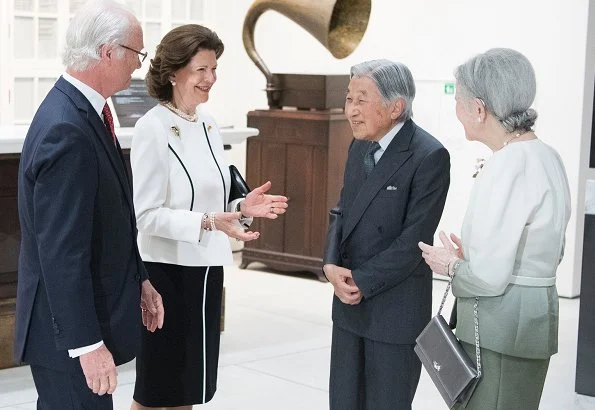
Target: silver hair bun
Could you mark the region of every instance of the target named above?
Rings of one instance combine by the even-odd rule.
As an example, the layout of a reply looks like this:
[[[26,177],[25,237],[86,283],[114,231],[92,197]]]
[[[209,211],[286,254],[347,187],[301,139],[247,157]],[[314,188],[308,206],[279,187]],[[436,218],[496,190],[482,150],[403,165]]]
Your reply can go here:
[[[505,129],[509,132],[522,131],[527,132],[532,130],[538,116],[537,112],[534,109],[530,108],[526,110],[527,111],[514,113],[505,118],[500,120],[501,123]]]

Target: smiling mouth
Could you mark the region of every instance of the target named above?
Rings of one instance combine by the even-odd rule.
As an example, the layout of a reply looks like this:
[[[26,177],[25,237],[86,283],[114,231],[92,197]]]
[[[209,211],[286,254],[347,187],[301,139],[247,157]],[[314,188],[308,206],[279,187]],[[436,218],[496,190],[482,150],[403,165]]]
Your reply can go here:
[[[354,125],[360,125],[364,123],[360,121],[359,121],[351,121],[351,124]]]
[[[209,92],[211,87],[205,87],[197,86],[195,87],[201,91],[205,92]]]

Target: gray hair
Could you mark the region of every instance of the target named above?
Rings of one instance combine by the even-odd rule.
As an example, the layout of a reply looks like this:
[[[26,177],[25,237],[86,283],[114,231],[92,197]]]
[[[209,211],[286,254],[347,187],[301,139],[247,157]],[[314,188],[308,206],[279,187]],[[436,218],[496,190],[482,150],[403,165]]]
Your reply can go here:
[[[66,67],[78,71],[83,71],[93,67],[100,61],[101,46],[105,44],[118,44],[126,42],[130,33],[130,29],[133,24],[139,24],[132,12],[123,5],[110,0],[101,0],[87,3],[73,17],[68,27],[66,35],[66,44],[63,56],[63,62]],[[125,49],[118,48],[114,51],[116,58],[120,59],[124,57]]]
[[[386,105],[399,99],[403,99],[405,103],[405,109],[397,121],[406,121],[412,117],[412,105],[416,90],[412,75],[409,69],[404,64],[383,59],[368,61],[352,66],[350,72],[350,78],[359,78],[366,77],[371,79],[377,86]]]
[[[508,132],[521,131],[531,131],[537,117],[537,112],[530,107],[534,100],[536,92],[536,82],[534,70],[528,59],[518,51],[504,48],[494,48],[476,56],[456,68],[454,75],[457,82],[458,91],[466,97],[478,98],[483,101],[487,109],[500,123]]]

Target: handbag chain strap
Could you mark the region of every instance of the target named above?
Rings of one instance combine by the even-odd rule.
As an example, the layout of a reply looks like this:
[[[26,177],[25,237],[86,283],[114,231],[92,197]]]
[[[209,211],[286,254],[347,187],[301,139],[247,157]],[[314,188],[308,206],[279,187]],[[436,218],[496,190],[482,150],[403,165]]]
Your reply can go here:
[[[477,378],[479,379],[481,376],[481,356],[479,342],[479,335],[478,312],[478,304],[479,298],[475,297],[474,305],[473,309],[474,317],[474,324],[475,346],[476,358]],[[452,284],[452,280],[454,276],[454,272],[452,275],[449,275],[449,279],[447,287],[444,294],[438,311],[438,315],[440,315],[443,308],[450,289]]]

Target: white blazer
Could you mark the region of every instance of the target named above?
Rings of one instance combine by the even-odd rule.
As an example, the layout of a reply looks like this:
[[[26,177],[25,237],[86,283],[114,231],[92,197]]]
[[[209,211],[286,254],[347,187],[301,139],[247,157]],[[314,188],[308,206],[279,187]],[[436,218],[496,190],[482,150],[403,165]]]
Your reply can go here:
[[[199,108],[197,122],[186,121],[161,105],[157,105],[139,119],[135,126],[130,155],[133,179],[135,213],[139,232],[138,241],[141,256],[144,261],[158,262],[188,266],[219,266],[233,263],[228,235],[219,231],[209,232],[201,229],[201,220],[204,213],[229,211],[228,201],[230,186],[229,166],[224,157],[224,149],[218,126],[210,115]]]

